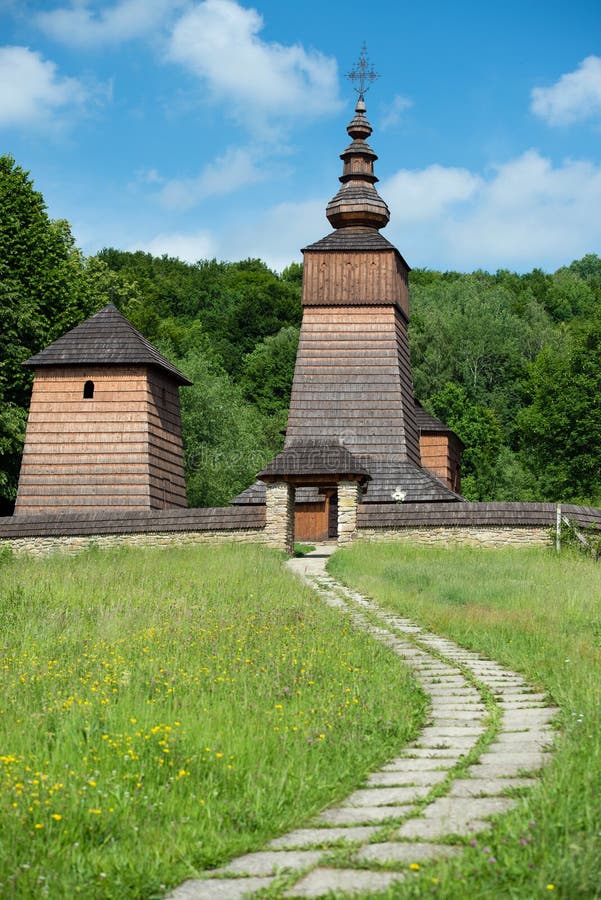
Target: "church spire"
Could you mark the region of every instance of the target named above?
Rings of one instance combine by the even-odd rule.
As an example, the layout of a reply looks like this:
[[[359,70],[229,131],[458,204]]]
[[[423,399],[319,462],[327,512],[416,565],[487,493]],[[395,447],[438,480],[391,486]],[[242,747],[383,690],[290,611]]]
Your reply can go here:
[[[378,157],[365,140],[372,134],[372,128],[365,115],[366,109],[364,97],[371,83],[378,77],[368,60],[364,43],[360,58],[347,77],[359,86],[354,88],[358,96],[354,117],[346,128],[352,142],[341,155],[343,162],[343,173],[340,179],[342,187],[328,205],[326,211],[326,216],[334,228],[361,228],[380,229],[388,223],[390,215],[387,205],[377,192],[374,185],[378,180],[374,173],[373,166]]]

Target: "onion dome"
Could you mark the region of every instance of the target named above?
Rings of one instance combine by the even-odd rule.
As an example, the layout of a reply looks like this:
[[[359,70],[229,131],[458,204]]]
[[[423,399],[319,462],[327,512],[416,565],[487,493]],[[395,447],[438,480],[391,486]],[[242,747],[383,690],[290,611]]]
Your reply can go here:
[[[328,205],[326,211],[327,218],[335,229],[347,227],[366,227],[378,229],[385,227],[389,221],[390,213],[386,203],[379,195],[374,186],[378,180],[373,171],[374,162],[378,157],[366,141],[373,131],[365,115],[366,106],[361,93],[355,111],[355,115],[347,127],[348,134],[352,138],[352,142],[341,155],[343,162],[343,174],[339,177],[342,187]]]

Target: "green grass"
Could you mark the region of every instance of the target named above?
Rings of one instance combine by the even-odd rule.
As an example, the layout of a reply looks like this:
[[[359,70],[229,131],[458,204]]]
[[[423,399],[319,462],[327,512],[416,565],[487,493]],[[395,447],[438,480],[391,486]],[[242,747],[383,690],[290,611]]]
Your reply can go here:
[[[308,544],[302,543],[294,543],[294,557],[302,557],[310,553],[316,549],[315,545]]]
[[[280,553],[240,544],[221,547],[84,553],[78,557],[4,562],[0,570],[0,896],[12,897],[153,898],[187,877],[261,845],[355,788],[368,771],[394,753],[419,728],[426,706],[424,696],[392,653],[349,627],[348,619],[327,607],[283,566]]]
[[[566,553],[559,557],[543,549],[489,550],[413,548],[397,544],[357,544],[336,554],[329,563],[329,573],[390,608],[421,623],[524,674],[534,686],[547,692],[562,711],[559,720],[562,731],[552,763],[544,770],[539,786],[526,796],[517,809],[501,819],[483,841],[465,850],[460,860],[422,866],[417,876],[391,890],[386,896],[421,898],[432,893],[441,898],[532,898],[546,896],[573,898],[601,898],[601,565],[581,555]]]

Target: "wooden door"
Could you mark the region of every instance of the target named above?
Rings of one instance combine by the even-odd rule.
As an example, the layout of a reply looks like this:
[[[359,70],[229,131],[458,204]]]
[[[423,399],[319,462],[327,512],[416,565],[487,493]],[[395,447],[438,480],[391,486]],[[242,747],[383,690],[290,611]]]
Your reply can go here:
[[[296,503],[295,508],[295,541],[316,542],[327,541],[329,534],[329,497],[321,501],[313,503]]]

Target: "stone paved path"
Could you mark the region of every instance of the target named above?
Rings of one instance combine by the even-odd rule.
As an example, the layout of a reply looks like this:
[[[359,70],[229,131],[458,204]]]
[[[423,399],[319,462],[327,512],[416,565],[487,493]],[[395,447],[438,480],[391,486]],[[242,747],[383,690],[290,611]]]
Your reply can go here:
[[[533,692],[520,676],[493,662],[424,630],[410,620],[391,614],[360,594],[337,583],[326,574],[325,565],[335,545],[321,545],[311,555],[290,561],[289,566],[316,588],[327,603],[351,614],[355,626],[363,629],[396,652],[413,671],[432,701],[428,723],[413,743],[404,747],[399,756],[368,777],[366,786],[352,793],[341,805],[325,810],[310,826],[290,832],[272,841],[265,850],[247,854],[200,879],[185,881],[166,900],[237,900],[270,886],[279,897],[322,897],[332,890],[347,894],[382,890],[410,875],[409,864],[462,852],[451,840],[491,828],[489,817],[506,812],[519,801],[507,795],[509,789],[534,785],[536,772],[545,764],[554,735],[551,723],[558,710],[545,705],[544,695]],[[348,845],[349,867],[336,869],[323,860],[333,848]],[[352,864],[385,863],[396,870],[377,871],[353,868]]]

